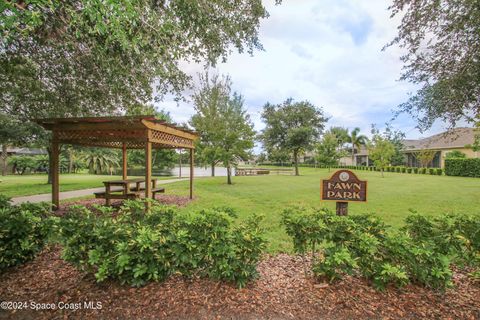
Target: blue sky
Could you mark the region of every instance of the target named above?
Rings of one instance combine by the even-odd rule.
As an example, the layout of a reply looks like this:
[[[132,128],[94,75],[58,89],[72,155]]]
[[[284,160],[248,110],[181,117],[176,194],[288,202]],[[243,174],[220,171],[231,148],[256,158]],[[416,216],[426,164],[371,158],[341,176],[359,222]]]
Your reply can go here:
[[[233,53],[226,63],[218,64],[214,71],[221,74],[229,74],[233,82],[233,89],[245,97],[245,105],[258,131],[264,127],[260,115],[263,105],[268,102],[279,103],[290,97],[296,100],[308,100],[322,109],[330,119],[326,126],[341,126],[349,128],[360,127],[363,133],[369,134],[372,122],[381,128],[391,119],[398,104],[406,100],[409,92],[414,92],[416,87],[406,82],[399,82],[402,66],[400,59],[402,52],[399,47],[391,47],[382,52],[382,48],[395,37],[399,20],[389,18],[388,1],[382,0],[284,0],[282,5],[275,6],[273,1],[264,1],[270,14],[269,18],[262,21],[260,29],[260,39],[266,51],[256,51],[253,55]],[[396,119],[392,124],[395,129],[399,129],[406,133],[407,138],[416,138],[441,132],[446,127],[438,123],[429,131],[421,134],[415,127],[416,123],[406,114]],[[194,112],[191,102],[178,104],[172,100],[167,98],[155,106],[169,111],[175,122],[186,122]],[[184,70],[195,78],[197,73],[203,70],[199,65],[183,64]],[[186,97],[192,93],[185,92]]]

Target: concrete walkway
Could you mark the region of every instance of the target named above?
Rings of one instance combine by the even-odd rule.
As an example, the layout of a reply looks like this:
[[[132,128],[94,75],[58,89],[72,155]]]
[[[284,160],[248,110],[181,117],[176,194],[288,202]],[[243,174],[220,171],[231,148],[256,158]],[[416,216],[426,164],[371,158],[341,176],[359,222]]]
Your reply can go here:
[[[101,187],[99,188],[94,188],[78,190],[62,192],[60,192],[60,200],[62,200],[87,196],[91,196],[95,192],[100,192],[105,191],[105,187]],[[27,196],[12,198],[12,203],[14,205],[26,202],[36,203],[41,202],[51,202],[51,193],[43,194]],[[157,185],[166,184],[182,181],[189,180],[185,178],[177,179],[157,180]]]

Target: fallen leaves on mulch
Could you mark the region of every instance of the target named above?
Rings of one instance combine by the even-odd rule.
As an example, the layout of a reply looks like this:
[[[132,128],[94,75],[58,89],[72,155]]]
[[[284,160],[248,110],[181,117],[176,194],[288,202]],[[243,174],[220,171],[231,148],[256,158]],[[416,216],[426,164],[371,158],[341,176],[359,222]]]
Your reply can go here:
[[[71,201],[67,201],[62,203],[59,210],[54,213],[59,216],[63,216],[71,205],[82,205],[92,209],[94,205],[105,205],[105,199],[98,199],[92,198],[90,199],[83,199]],[[187,196],[172,195],[170,194],[156,194],[155,200],[163,204],[170,205],[175,205],[181,207],[185,206],[192,200]],[[124,200],[111,200],[111,206],[115,208],[119,208]]]
[[[25,319],[75,319],[90,318],[115,319],[119,318],[166,319],[367,319],[375,318],[390,319],[404,318],[409,319],[480,319],[480,287],[472,282],[467,275],[456,271],[454,278],[455,288],[449,289],[444,293],[435,292],[422,287],[411,285],[402,289],[390,288],[383,292],[376,291],[366,281],[350,277],[334,284],[326,285],[317,283],[305,275],[300,257],[283,254],[267,257],[258,265],[259,279],[240,290],[231,285],[204,279],[187,279],[175,276],[162,283],[152,283],[140,288],[125,287],[113,281],[97,284],[93,276],[81,273],[60,258],[61,247],[46,248],[35,260],[9,270],[0,277],[0,301],[32,301],[36,303],[52,303],[65,302],[69,303],[100,302],[103,308],[96,310],[82,308],[77,310],[57,310],[36,311],[32,310],[0,311],[0,318]]]

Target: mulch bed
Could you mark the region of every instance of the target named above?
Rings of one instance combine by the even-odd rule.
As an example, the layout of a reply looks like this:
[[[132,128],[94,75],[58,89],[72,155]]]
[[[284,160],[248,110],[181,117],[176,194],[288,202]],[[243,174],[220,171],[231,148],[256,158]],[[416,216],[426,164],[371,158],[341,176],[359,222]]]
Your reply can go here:
[[[410,285],[402,289],[389,288],[383,292],[376,291],[364,280],[350,277],[331,285],[323,285],[304,275],[302,263],[300,257],[283,254],[265,257],[258,267],[260,278],[241,290],[231,285],[204,279],[187,279],[175,276],[162,283],[152,283],[140,288],[133,288],[111,281],[97,284],[93,276],[83,274],[60,258],[61,247],[56,246],[44,250],[35,260],[9,270],[0,276],[0,301],[32,301],[36,303],[56,303],[60,301],[70,303],[101,302],[102,308],[98,310],[85,309],[36,311],[32,310],[0,311],[0,318],[29,319],[80,319],[84,318],[119,319],[129,318],[142,319],[288,319],[417,319],[423,318],[438,319],[480,319],[480,286],[476,284],[464,273],[456,271],[454,278],[455,288],[449,289],[444,293],[435,292],[422,287]]]

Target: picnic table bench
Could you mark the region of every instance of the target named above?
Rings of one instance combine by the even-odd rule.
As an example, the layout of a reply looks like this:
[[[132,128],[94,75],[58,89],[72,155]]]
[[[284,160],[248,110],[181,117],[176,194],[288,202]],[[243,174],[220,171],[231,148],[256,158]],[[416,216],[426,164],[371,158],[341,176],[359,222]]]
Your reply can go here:
[[[145,183],[145,179],[141,178],[134,179],[126,179],[107,181],[102,182],[105,186],[105,191],[95,192],[94,194],[96,198],[102,198],[106,200],[106,205],[109,206],[111,199],[136,199],[141,198],[141,196],[145,194],[145,187],[141,187],[141,183]],[[152,198],[156,198],[155,197],[157,193],[164,193],[166,189],[156,186],[158,179],[151,179],[152,187]],[[133,184],[134,182],[135,186],[131,188],[129,184]],[[116,186],[120,188],[111,188]]]

